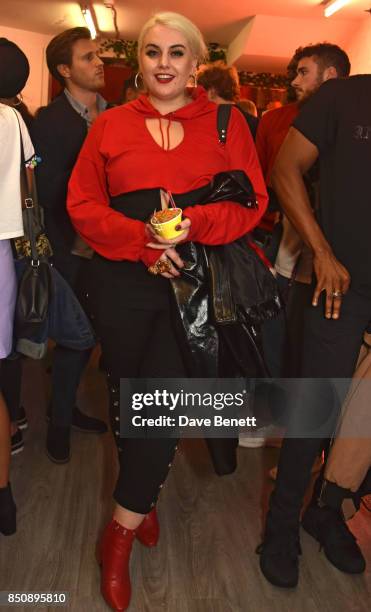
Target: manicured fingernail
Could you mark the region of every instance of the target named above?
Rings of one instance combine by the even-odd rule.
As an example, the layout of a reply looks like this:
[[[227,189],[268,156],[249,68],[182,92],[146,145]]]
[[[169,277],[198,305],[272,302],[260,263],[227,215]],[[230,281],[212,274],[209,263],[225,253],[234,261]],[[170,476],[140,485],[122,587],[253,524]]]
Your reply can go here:
[[[181,230],[181,226],[179,225],[178,224],[175,228],[176,231],[180,231]]]
[[[336,313],[333,314],[333,319],[338,319],[339,317],[340,316]]]
[[[327,312],[326,314],[326,318],[331,319],[331,312]]]

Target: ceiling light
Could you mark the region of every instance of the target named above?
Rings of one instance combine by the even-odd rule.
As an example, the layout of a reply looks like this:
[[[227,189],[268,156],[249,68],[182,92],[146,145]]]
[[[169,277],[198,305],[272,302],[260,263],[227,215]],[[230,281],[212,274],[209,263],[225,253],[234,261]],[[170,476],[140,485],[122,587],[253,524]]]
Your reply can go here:
[[[331,0],[333,1],[329,2],[327,6],[325,7],[324,12],[325,17],[329,17],[345,6],[351,1],[349,0]]]
[[[94,39],[97,37],[97,33],[91,11],[88,7],[83,7],[85,8],[81,8],[82,13],[86,23],[86,25],[90,32],[92,39]]]

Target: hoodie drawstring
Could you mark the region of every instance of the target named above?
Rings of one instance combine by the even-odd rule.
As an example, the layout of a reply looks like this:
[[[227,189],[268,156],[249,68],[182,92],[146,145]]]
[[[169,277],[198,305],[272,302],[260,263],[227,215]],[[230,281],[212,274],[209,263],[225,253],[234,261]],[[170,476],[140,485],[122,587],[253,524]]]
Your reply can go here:
[[[163,149],[169,151],[170,149],[170,127],[171,121],[172,120],[168,119],[167,130],[166,128],[167,140],[167,147],[165,147],[165,140],[162,126],[161,117],[158,117],[159,123],[159,127],[161,135],[161,145]]]

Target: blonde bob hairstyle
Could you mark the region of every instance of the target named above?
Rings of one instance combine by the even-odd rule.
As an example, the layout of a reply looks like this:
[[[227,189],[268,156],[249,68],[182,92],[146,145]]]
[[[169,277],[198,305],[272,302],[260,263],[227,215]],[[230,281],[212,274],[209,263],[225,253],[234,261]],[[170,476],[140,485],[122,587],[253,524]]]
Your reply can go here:
[[[198,64],[205,63],[208,53],[206,45],[201,32],[195,24],[187,18],[180,14],[173,12],[160,12],[155,14],[146,22],[142,28],[138,38],[138,58],[140,61],[140,55],[142,50],[144,38],[148,31],[156,25],[160,25],[179,31],[186,39],[193,56],[197,61]]]

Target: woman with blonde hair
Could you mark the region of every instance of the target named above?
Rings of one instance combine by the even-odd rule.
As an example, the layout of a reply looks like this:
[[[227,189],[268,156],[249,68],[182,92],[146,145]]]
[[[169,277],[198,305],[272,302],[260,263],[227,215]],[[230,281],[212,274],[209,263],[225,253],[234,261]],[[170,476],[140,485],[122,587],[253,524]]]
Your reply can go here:
[[[76,230],[95,251],[92,267],[93,282],[89,292],[90,305],[99,331],[108,378],[111,418],[119,450],[120,472],[114,494],[116,505],[112,521],[105,528],[100,547],[102,570],[102,593],[108,604],[115,610],[126,610],[130,600],[129,558],[134,538],[148,546],[156,545],[159,535],[155,504],[173,460],[177,442],[174,438],[125,439],[120,437],[119,378],[181,378],[187,376],[187,368],[176,332],[176,319],[171,300],[171,279],[180,279],[184,265],[176,246],[192,241],[207,245],[219,245],[231,242],[242,236],[257,224],[266,207],[267,199],[262,176],[252,140],[243,117],[232,107],[226,144],[219,143],[217,129],[217,106],[210,103],[202,87],[187,88],[189,79],[195,76],[197,65],[205,60],[206,47],[199,29],[187,18],[174,13],[158,13],[147,22],[140,33],[138,48],[140,73],[136,78],[144,82],[146,93],[134,101],[106,112],[97,119],[88,135],[72,175],[69,187],[68,210]],[[218,172],[242,169],[252,181],[259,207],[249,209],[233,201],[197,205],[197,194]],[[160,187],[182,197],[185,202],[179,237],[169,240],[154,235],[147,221],[154,209],[160,209]]]

